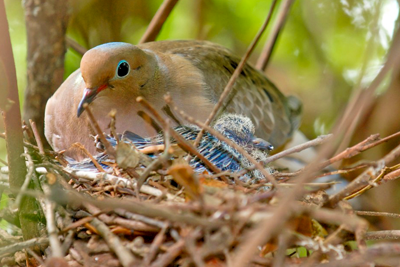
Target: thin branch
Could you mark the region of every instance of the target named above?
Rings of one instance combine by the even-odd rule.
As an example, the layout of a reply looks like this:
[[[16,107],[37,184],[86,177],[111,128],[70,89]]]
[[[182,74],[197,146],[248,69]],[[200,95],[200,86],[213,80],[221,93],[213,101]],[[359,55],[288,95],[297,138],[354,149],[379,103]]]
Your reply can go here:
[[[236,68],[227,84],[218,101],[211,112],[205,123],[208,127],[212,121],[215,117],[220,108],[221,108],[224,101],[232,90],[234,85],[236,81],[243,69],[245,65],[247,60],[250,56],[266,28],[269,22],[269,17],[267,17],[257,34],[248,48],[244,56],[242,57],[240,62]],[[194,146],[197,147],[204,133],[204,128],[199,133],[195,141]]]
[[[160,32],[163,25],[175,6],[178,1],[179,0],[164,0],[164,1],[154,16],[142,38],[140,39],[139,44],[142,44],[148,42],[154,41]]]
[[[102,143],[106,149],[107,153],[111,158],[115,158],[116,154],[115,150],[111,145],[106,139],[94,116],[90,109],[88,104],[86,102],[83,107],[85,108],[85,112],[86,111],[88,116],[87,117],[95,130],[97,135],[98,135]]]
[[[277,18],[274,24],[269,36],[268,35],[267,41],[259,58],[256,64],[256,68],[260,70],[265,71],[266,68],[269,61],[275,44],[279,34],[282,29],[290,8],[294,0],[286,0],[281,3],[280,8],[278,12]],[[274,8],[277,1],[274,1],[271,5],[269,17]]]
[[[209,169],[215,173],[220,173],[221,171],[213,164],[206,158],[200,153],[188,142],[172,128],[170,126],[170,132],[172,136],[184,150],[198,157]],[[135,100],[139,103],[142,104],[143,107],[153,115],[158,122],[162,125],[164,129],[166,129],[166,125],[165,121],[158,113],[150,103],[142,97],[139,97]]]
[[[357,215],[368,216],[383,216],[388,217],[399,218],[400,220],[400,214],[394,213],[383,212],[365,211],[354,211]]]
[[[40,135],[36,126],[36,123],[30,119],[29,121],[35,138],[36,142],[38,146],[39,152],[42,155],[46,154],[44,152],[44,150],[43,143],[40,137]]]
[[[79,54],[82,56],[88,51],[87,49],[82,46],[77,42],[71,38],[70,37],[66,37],[66,42],[67,46],[68,46],[74,50]]]

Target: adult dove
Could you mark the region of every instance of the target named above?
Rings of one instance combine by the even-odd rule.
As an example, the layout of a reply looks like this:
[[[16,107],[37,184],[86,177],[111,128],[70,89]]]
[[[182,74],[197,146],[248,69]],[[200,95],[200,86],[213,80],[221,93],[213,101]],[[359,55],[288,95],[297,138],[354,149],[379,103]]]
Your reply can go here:
[[[89,125],[83,107],[83,103],[88,103],[102,130],[107,132],[110,119],[107,115],[112,108],[117,110],[116,131],[120,133],[129,130],[143,136],[155,135],[155,130],[142,117],[143,111],[140,105],[135,101],[138,96],[142,96],[155,106],[158,111],[166,117],[168,112],[162,96],[168,92],[177,105],[187,113],[197,119],[205,121],[218,99],[240,60],[227,49],[219,45],[205,41],[156,41],[135,46],[131,44],[118,42],[100,45],[91,49],[85,53],[81,61],[80,68],[70,75],[49,100],[46,106],[45,117],[45,136],[55,151],[68,149],[74,142],[81,142],[91,153],[96,152],[91,134],[95,134]],[[286,97],[269,81],[263,73],[246,64],[235,84],[233,90],[224,103],[223,112],[242,114],[248,117],[254,122],[257,136],[270,142],[273,146],[278,147],[287,141],[299,125],[302,106],[300,101],[292,96]],[[77,159],[82,158],[78,153],[71,151],[67,154]]]

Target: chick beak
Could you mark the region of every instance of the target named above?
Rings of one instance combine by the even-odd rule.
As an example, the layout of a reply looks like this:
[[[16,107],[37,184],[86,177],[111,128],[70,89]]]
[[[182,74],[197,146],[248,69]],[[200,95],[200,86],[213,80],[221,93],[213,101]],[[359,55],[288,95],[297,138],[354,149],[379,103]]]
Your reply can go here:
[[[101,86],[93,89],[87,88],[84,89],[83,96],[78,106],[77,113],[77,117],[81,117],[80,116],[83,112],[85,109],[84,110],[84,105],[85,103],[90,104],[95,98],[99,92],[107,88],[107,84],[105,84]]]
[[[258,138],[254,138],[252,141],[255,147],[256,147],[262,150],[266,150],[270,151],[274,149],[274,146],[267,141],[263,140],[265,139]]]

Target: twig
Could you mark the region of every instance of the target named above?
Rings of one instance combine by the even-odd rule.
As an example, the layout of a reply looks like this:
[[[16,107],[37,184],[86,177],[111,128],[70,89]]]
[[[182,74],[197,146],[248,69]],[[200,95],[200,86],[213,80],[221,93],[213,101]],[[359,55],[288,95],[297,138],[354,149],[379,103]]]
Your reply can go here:
[[[86,103],[82,106],[84,107],[86,111],[88,116],[87,117],[95,130],[106,150],[108,155],[112,158],[115,158],[116,154],[115,150],[111,145],[106,139],[96,120],[87,103]]]
[[[265,71],[267,65],[271,56],[273,49],[279,34],[282,28],[288,13],[293,0],[287,0],[282,2],[279,9],[278,14],[272,29],[269,36],[268,35],[267,41],[259,58],[256,64],[256,68],[260,70]],[[270,9],[270,13],[267,19],[272,15],[272,11],[275,7],[276,1],[274,1],[271,5]]]
[[[58,230],[55,224],[55,203],[46,198],[47,199],[44,199],[46,207],[45,213],[46,221],[46,226],[48,234],[51,249],[52,253],[52,257],[64,257],[63,252],[60,241],[58,237]],[[44,191],[47,195],[51,194],[49,186],[45,185],[43,185],[43,189]]]
[[[153,161],[145,170],[140,176],[137,180],[136,187],[137,192],[139,192],[140,188],[148,177],[151,171],[155,170],[159,166],[164,163],[167,162],[170,157],[170,121],[167,119],[165,122],[164,141],[165,147],[164,152]],[[138,196],[139,198],[139,193]]]
[[[400,214],[394,213],[382,212],[366,211],[354,211],[356,215],[373,216],[385,216],[389,217],[398,218],[400,219]]]
[[[10,253],[14,253],[21,250],[31,247],[36,246],[44,246],[49,244],[49,240],[47,237],[43,237],[41,238],[36,238],[17,243],[8,246],[2,247],[0,249],[0,256],[3,256]]]
[[[138,44],[142,44],[147,42],[154,41],[161,30],[162,27],[168,17],[178,1],[179,0],[164,0],[162,4],[154,16],[144,34],[140,40]]]
[[[74,143],[73,142],[72,147],[74,147],[81,150],[87,157],[89,157],[92,162],[98,170],[100,172],[105,172],[105,171],[102,167],[98,162],[91,154],[82,144],[78,143]]]
[[[145,266],[149,266],[152,260],[154,259],[158,252],[159,248],[164,241],[166,232],[169,226],[168,224],[165,224],[163,228],[161,230],[156,236],[153,241],[150,247],[148,252],[144,258],[142,263],[144,267]]]
[[[177,107],[169,94],[164,96],[164,100],[176,111],[184,118],[189,122],[196,125],[200,127],[227,144],[235,149],[254,165],[253,169],[254,168],[258,169],[264,176],[267,179],[271,182],[273,186],[277,185],[275,178],[265,169],[261,163],[256,161],[246,150],[231,140],[224,136],[219,132],[210,127],[204,123],[201,122],[188,115]]]
[[[400,230],[383,230],[385,231],[381,231],[367,232],[365,235],[365,239],[368,240],[377,240],[390,239],[394,240],[396,239],[400,239]]]
[[[120,261],[121,265],[125,267],[131,266],[137,261],[130,251],[124,246],[122,244],[120,239],[110,231],[106,224],[105,224],[95,217],[90,223],[93,227],[97,228],[96,229],[102,237],[107,243],[111,249],[117,256]]]
[[[72,38],[68,37],[66,37],[66,44],[71,48],[81,55],[84,55],[87,51],[87,49],[82,46],[74,40]]]
[[[208,127],[212,121],[221,107],[224,101],[229,94],[232,90],[235,83],[245,65],[247,60],[253,51],[262,34],[265,30],[269,22],[269,17],[267,17],[257,34],[248,48],[245,54],[242,58],[229,80],[217,103],[214,107],[210,114],[205,123]],[[204,129],[202,129],[197,136],[195,141],[194,146],[197,147],[204,133]],[[188,157],[188,162],[190,159]]]
[[[188,214],[180,214],[168,207],[162,206],[161,207],[151,203],[134,201],[133,199],[124,199],[124,200],[108,198],[103,201],[88,197],[84,197],[73,190],[68,190],[68,194],[64,195],[62,199],[68,200],[72,204],[77,204],[88,203],[100,208],[110,210],[118,208],[148,217],[155,218],[162,218],[171,222],[184,223],[189,225],[200,226],[210,229],[214,229],[226,224],[227,222],[221,219],[214,219],[212,220],[200,217],[196,215]],[[58,198],[52,201],[59,201],[61,197],[59,195]]]
[[[138,214],[133,213],[122,209],[115,209],[114,212],[119,215],[131,220],[134,220],[139,221],[152,226],[156,227],[160,229],[167,227],[168,223],[163,222]]]
[[[285,150],[274,155],[269,156],[266,160],[263,161],[263,163],[267,164],[276,160],[294,153],[300,152],[308,148],[320,145],[326,142],[331,139],[333,135],[331,134],[327,134],[329,135],[322,135],[312,140],[306,142],[302,144],[300,144]]]
[[[44,149],[42,141],[40,137],[40,135],[36,126],[36,123],[30,119],[29,121],[35,138],[36,142],[38,146],[39,152],[42,155],[44,155]]]
[[[156,261],[155,260],[151,266],[152,267],[156,267],[169,266],[176,257],[180,255],[185,246],[185,241],[184,239],[180,239],[180,240],[170,247],[166,253],[158,257]]]
[[[179,144],[183,149],[192,154],[193,154],[199,158],[209,169],[215,173],[220,173],[221,171],[213,164],[206,158],[200,153],[188,142],[180,135],[173,129],[170,126],[170,132],[172,136]],[[139,97],[135,100],[139,103],[142,104],[144,108],[150,112],[155,118],[163,127],[165,129],[166,129],[166,125],[165,121],[151,105],[150,103],[143,98]]]
[[[378,176],[379,180],[383,178],[383,176],[388,172],[386,172],[388,168],[385,169],[385,164],[391,161],[395,158],[399,156],[400,152],[400,144],[392,150],[385,156],[380,160],[378,162],[376,167],[371,167],[366,170],[343,189],[331,196],[330,195],[329,201],[324,205],[333,207],[341,200],[356,192],[355,194],[361,189],[366,186],[370,188],[370,181],[374,181],[376,179],[377,173],[381,173]]]

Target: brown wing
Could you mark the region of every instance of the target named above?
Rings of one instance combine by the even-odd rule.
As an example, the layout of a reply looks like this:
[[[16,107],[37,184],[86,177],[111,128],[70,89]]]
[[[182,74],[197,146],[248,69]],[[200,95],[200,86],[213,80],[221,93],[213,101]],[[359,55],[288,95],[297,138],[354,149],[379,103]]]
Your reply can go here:
[[[298,126],[300,119],[301,107],[301,102],[296,98],[292,96],[286,97],[277,89],[275,85],[268,80],[264,74],[254,68],[247,63],[236,82],[233,90],[224,104],[224,110],[228,112],[240,113],[248,116],[252,119],[256,127],[256,135],[269,141],[277,147],[284,143]],[[213,102],[217,102],[219,97],[241,59],[235,56],[227,49],[214,43],[203,41],[158,41],[138,46],[143,49],[149,49],[155,51],[179,55],[193,63],[203,74],[205,81],[209,86],[207,94]]]

